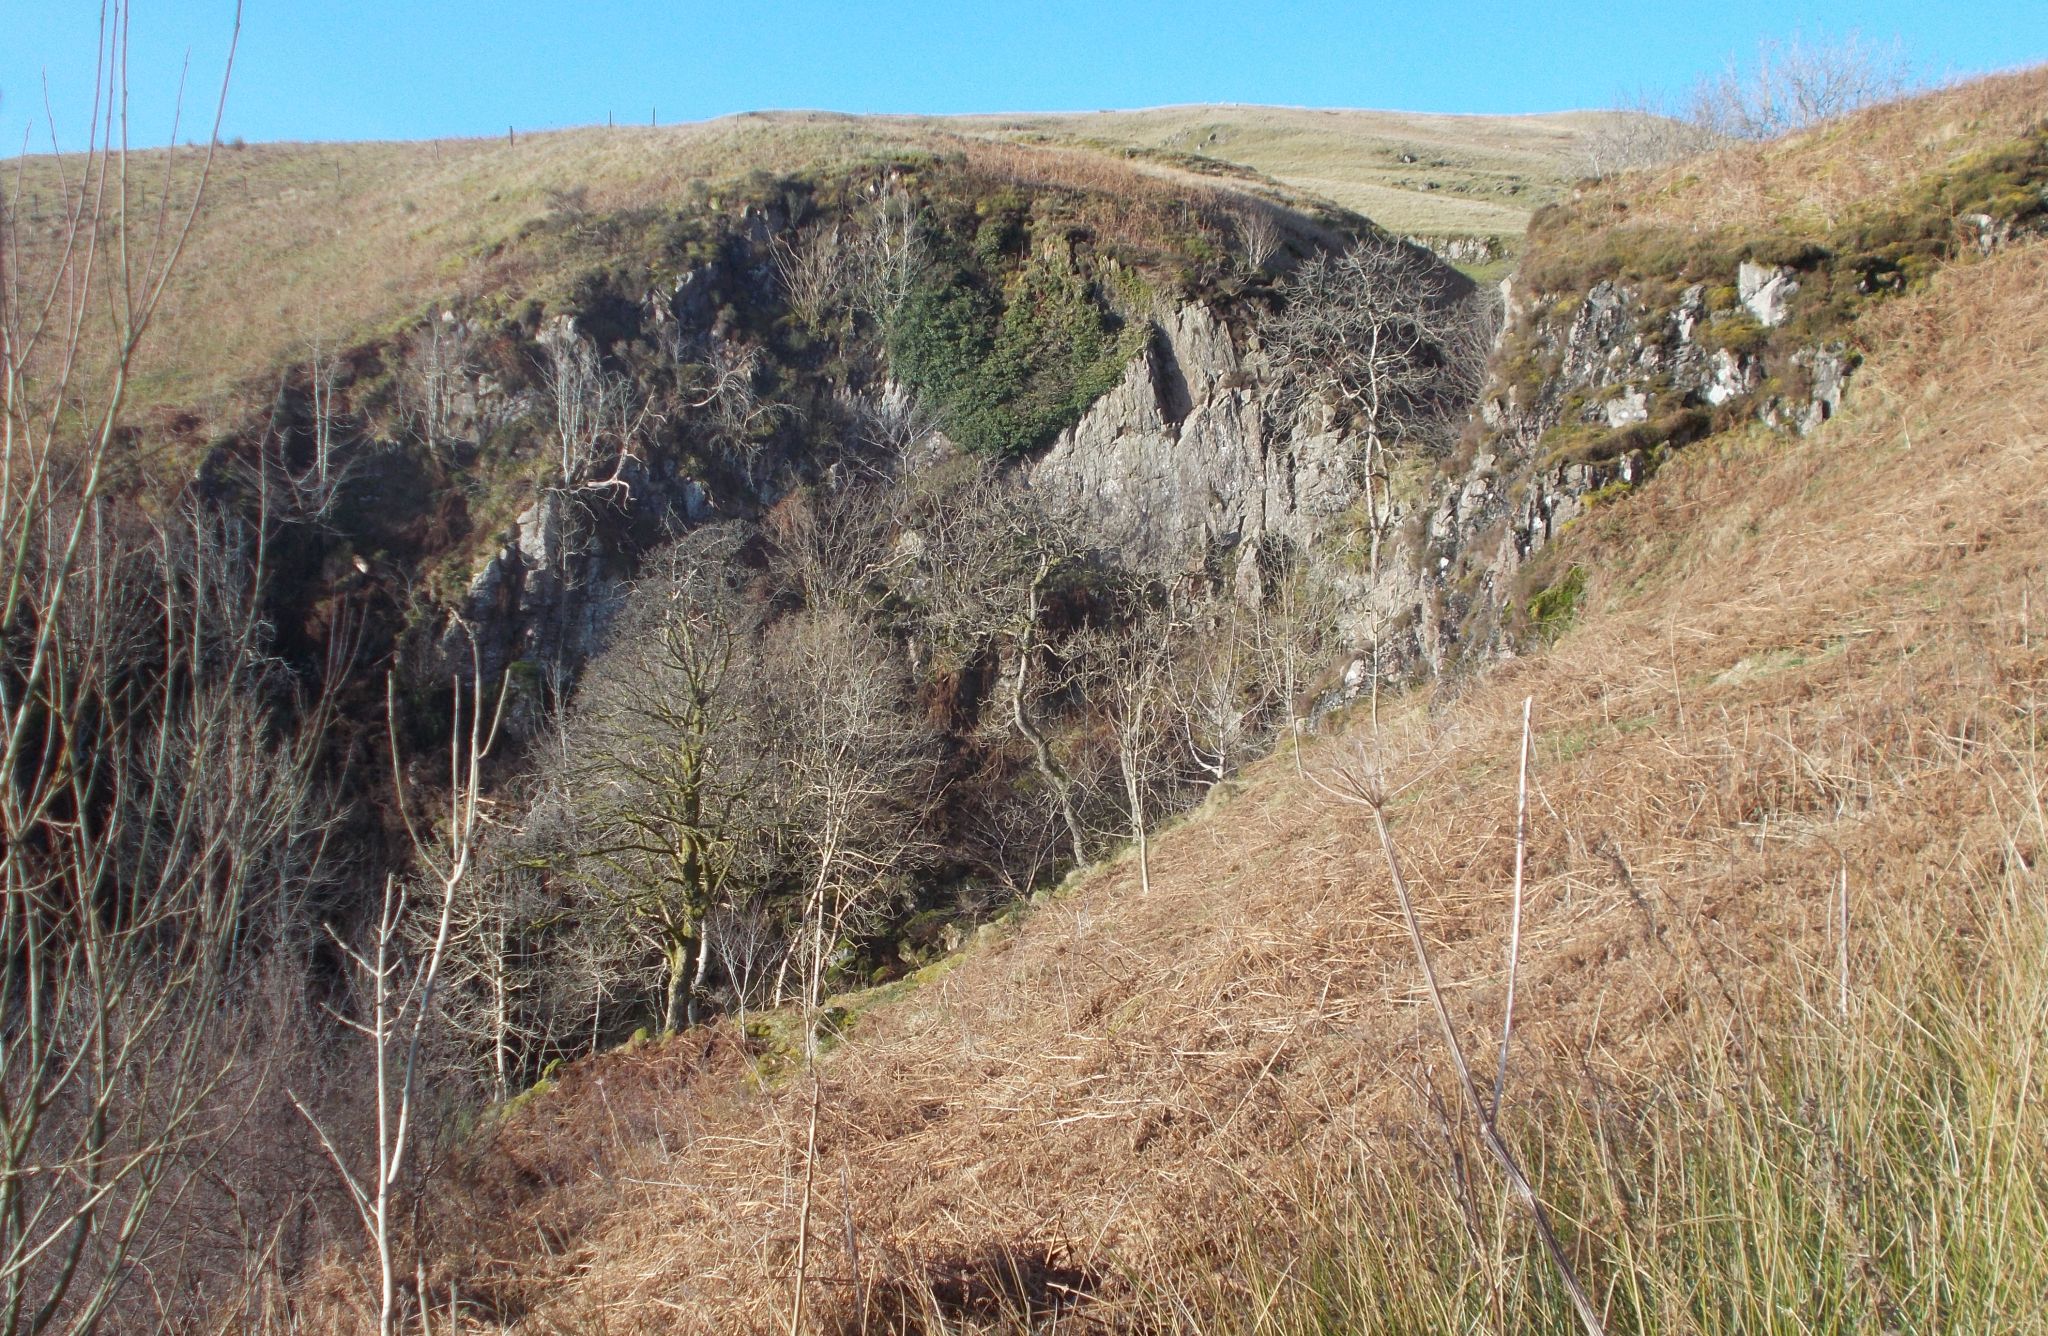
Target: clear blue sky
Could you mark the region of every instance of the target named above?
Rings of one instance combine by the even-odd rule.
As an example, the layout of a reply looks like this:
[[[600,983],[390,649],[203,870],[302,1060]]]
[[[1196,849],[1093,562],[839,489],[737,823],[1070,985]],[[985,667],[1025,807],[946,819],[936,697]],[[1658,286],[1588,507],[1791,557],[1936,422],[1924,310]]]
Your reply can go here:
[[[1862,0],[1859,4],[1768,0],[1561,0],[1482,4],[1464,0],[1008,0],[496,0],[249,0],[223,135],[259,140],[437,137],[620,121],[687,120],[758,108],[941,112],[1103,108],[1222,101],[1465,112],[1522,112],[1605,105],[1639,90],[1679,90],[1770,36],[1816,31],[1898,42],[1921,75],[1939,77],[2048,60],[2048,0]],[[34,149],[48,147],[43,79],[66,147],[82,138],[99,6],[95,0],[0,0],[0,157],[18,149],[32,120]],[[132,141],[157,144],[167,139],[179,65],[190,52],[192,85],[182,137],[202,135],[228,33],[233,0],[133,0]]]

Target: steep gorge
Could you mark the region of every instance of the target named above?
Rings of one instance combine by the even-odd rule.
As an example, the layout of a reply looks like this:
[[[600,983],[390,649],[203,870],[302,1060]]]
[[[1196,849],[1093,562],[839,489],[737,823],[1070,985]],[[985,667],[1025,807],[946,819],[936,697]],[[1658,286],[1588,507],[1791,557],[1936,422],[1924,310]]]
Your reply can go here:
[[[295,1005],[359,1021],[348,962],[420,810],[463,776],[463,730],[501,686],[504,725],[454,974],[435,998],[438,1152],[406,1232],[413,1300],[495,1329],[768,1330],[798,1305],[838,1331],[1062,1323],[1163,1331],[1279,1302],[1277,1238],[1325,1191],[1457,1177],[1470,1142],[1440,1099],[1413,966],[1361,813],[1391,817],[1468,1037],[1490,1033],[1500,999],[1501,885],[1529,854],[1532,954],[1515,1136],[1540,1147],[1547,1117],[1625,1117],[1633,1156],[1697,1031],[1746,1062],[1772,1008],[1814,1010],[1813,977],[1850,991],[1849,879],[1902,922],[1963,937],[1986,885],[2033,886],[2036,844],[2011,815],[2039,742],[2038,384],[2048,149],[2038,70],[1639,176],[1586,182],[1537,217],[1499,300],[1428,252],[1249,176],[1218,185],[1070,149],[888,140],[631,205],[556,187],[544,209],[448,264],[461,281],[336,340],[294,344],[213,405],[155,403],[118,454],[124,500],[203,507],[256,573],[269,728],[304,698],[335,709],[319,778],[352,798],[331,821],[354,857],[294,929]],[[295,1323],[350,1328],[364,1261],[307,1217],[340,1197],[293,1185],[307,1269],[280,1291]],[[1567,1240],[1579,1262],[1630,1276],[1631,1210],[1587,1198]],[[1511,831],[1515,731],[1533,696],[1540,818],[1526,849]],[[359,1125],[365,1049],[338,1042],[317,1070]],[[1350,301],[1401,349],[1360,369]],[[1911,1278],[1916,1259],[1870,1245],[1871,1267]]]
[[[1867,247],[1824,244],[1838,224],[1781,213],[1759,240],[1754,218],[1646,263],[1611,250],[1571,282],[1555,276],[1615,240],[1602,212],[1645,195],[1644,182],[1604,183],[1536,228],[1481,417],[1402,489],[1380,581],[1359,580],[1354,626],[1388,628],[1404,670],[1445,673],[1436,691],[1398,692],[1298,762],[1330,783],[1370,755],[1400,787],[1392,809],[1461,1026],[1483,1036],[1496,1008],[1520,700],[1535,697],[1542,812],[1530,851],[1534,928],[1517,1129],[1539,1140],[1584,1088],[1593,1108],[1655,1106],[1689,1016],[1740,1037],[1774,1011],[1785,972],[1830,971],[1836,877],[1871,886],[1859,923],[1935,925],[1977,892],[1978,861],[2035,885],[2032,864],[1997,853],[2012,832],[2000,785],[2025,782],[2041,649],[2023,611],[2040,580],[2039,433],[2010,407],[2037,399],[2044,182],[2033,167],[2036,74],[1720,163],[1796,200],[1815,159],[1912,116],[1915,146],[1858,199]],[[1416,1019],[1417,986],[1367,832],[1277,757],[1161,840],[1146,898],[1129,857],[1098,868],[914,982],[839,999],[818,1155],[845,1168],[819,1205],[850,1237],[824,1267],[852,1289],[816,1301],[852,1326],[1026,1320],[1174,1328],[1197,1293],[1224,1311],[1280,1300],[1241,1287],[1262,1238],[1301,1227],[1293,1175],[1346,1164],[1366,1182],[1422,1183],[1434,1171],[1429,1033]],[[786,1304],[795,1241],[789,1167],[803,1142],[806,1091],[752,1035],[717,1032],[600,1057],[509,1118],[458,1176],[454,1201],[487,1201],[509,1237],[534,1218],[581,1220],[561,1246],[514,1267],[449,1261],[448,1279],[505,1322],[579,1320],[767,1329]],[[1198,306],[1174,311],[1119,384],[1034,466],[1034,482],[1077,498],[1103,541],[1170,569],[1194,543],[1228,550],[1276,534],[1356,569],[1359,550],[1313,502],[1312,431],[1273,453],[1243,410],[1255,397],[1253,342]],[[1596,1268],[1627,1265],[1598,1236],[1626,1234],[1630,1215],[1593,1209],[1574,1254]],[[510,1242],[445,1224],[483,1259]],[[1979,128],[1959,145],[1923,128],[1961,117]],[[1886,1251],[1871,1264],[1910,1275],[1914,1257]]]

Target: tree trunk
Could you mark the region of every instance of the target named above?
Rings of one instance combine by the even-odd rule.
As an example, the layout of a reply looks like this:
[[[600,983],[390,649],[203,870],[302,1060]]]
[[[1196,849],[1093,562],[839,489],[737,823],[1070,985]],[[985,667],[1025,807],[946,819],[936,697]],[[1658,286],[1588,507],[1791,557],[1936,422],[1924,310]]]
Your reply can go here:
[[[712,949],[710,925],[708,914],[698,924],[697,955],[694,970],[689,989],[688,1012],[688,1022],[693,1028],[699,1021],[698,999],[704,991]]]
[[[492,1016],[494,1073],[497,1099],[501,1103],[510,1098],[510,1051],[511,1027],[509,1003],[509,933],[502,915],[497,923],[491,959]]]
[[[1137,809],[1137,814],[1133,821],[1136,837],[1139,862],[1141,886],[1141,896],[1149,897],[1150,887],[1149,864],[1149,838],[1141,809]]]
[[[1017,670],[1013,680],[1012,710],[1015,726],[1032,746],[1035,766],[1053,791],[1071,842],[1075,865],[1080,866],[1086,863],[1085,839],[1072,802],[1070,781],[1052,754],[1048,741],[1030,720],[1024,705],[1025,688],[1033,643],[1028,631],[1020,640]]]
[[[1141,780],[1134,755],[1127,749],[1123,758],[1123,770],[1131,828],[1138,855],[1141,889],[1141,896],[1149,896],[1150,887],[1149,866],[1149,843],[1146,823]]]
[[[685,979],[688,967],[687,948],[681,943],[671,942],[666,949],[667,982],[662,1027],[662,1033],[669,1036],[678,1033],[684,1021]]]

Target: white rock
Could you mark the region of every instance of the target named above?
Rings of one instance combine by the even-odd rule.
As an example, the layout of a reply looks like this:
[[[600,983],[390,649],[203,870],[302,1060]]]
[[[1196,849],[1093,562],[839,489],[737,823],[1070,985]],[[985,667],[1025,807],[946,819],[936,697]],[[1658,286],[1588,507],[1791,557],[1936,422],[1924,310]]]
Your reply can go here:
[[[1776,327],[1789,318],[1789,302],[1800,286],[1790,270],[1781,266],[1765,266],[1744,260],[1738,270],[1738,293],[1743,303],[1759,323],[1767,327]]]
[[[1717,406],[1748,393],[1755,387],[1756,373],[1748,360],[1732,350],[1724,348],[1716,351],[1711,358],[1711,377],[1702,392],[1709,403]]]
[[[1619,428],[1646,421],[1650,418],[1648,395],[1630,386],[1616,397],[1607,401],[1602,407],[1609,428]]]

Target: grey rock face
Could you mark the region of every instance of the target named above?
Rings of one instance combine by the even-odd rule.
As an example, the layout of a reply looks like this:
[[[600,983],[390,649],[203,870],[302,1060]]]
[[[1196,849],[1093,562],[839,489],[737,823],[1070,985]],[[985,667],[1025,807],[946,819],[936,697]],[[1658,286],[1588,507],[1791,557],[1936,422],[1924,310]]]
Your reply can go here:
[[[1737,287],[1740,300],[1760,324],[1768,328],[1783,324],[1789,317],[1789,300],[1800,290],[1791,270],[1780,266],[1765,266],[1744,260],[1739,266]]]
[[[1273,428],[1272,393],[1248,372],[1228,329],[1204,306],[1191,304],[1161,323],[1157,336],[1127,369],[1123,380],[1026,471],[1030,485],[1083,521],[1101,547],[1136,569],[1162,573],[1198,565],[1210,553],[1277,535],[1308,546],[1358,495],[1354,444],[1316,407],[1304,408],[1281,429]]]
[[[1557,381],[1574,389],[1594,386],[1612,380],[1626,359],[1636,323],[1632,313],[1634,294],[1624,286],[1610,281],[1595,284],[1579,307],[1564,335],[1565,352]]]

